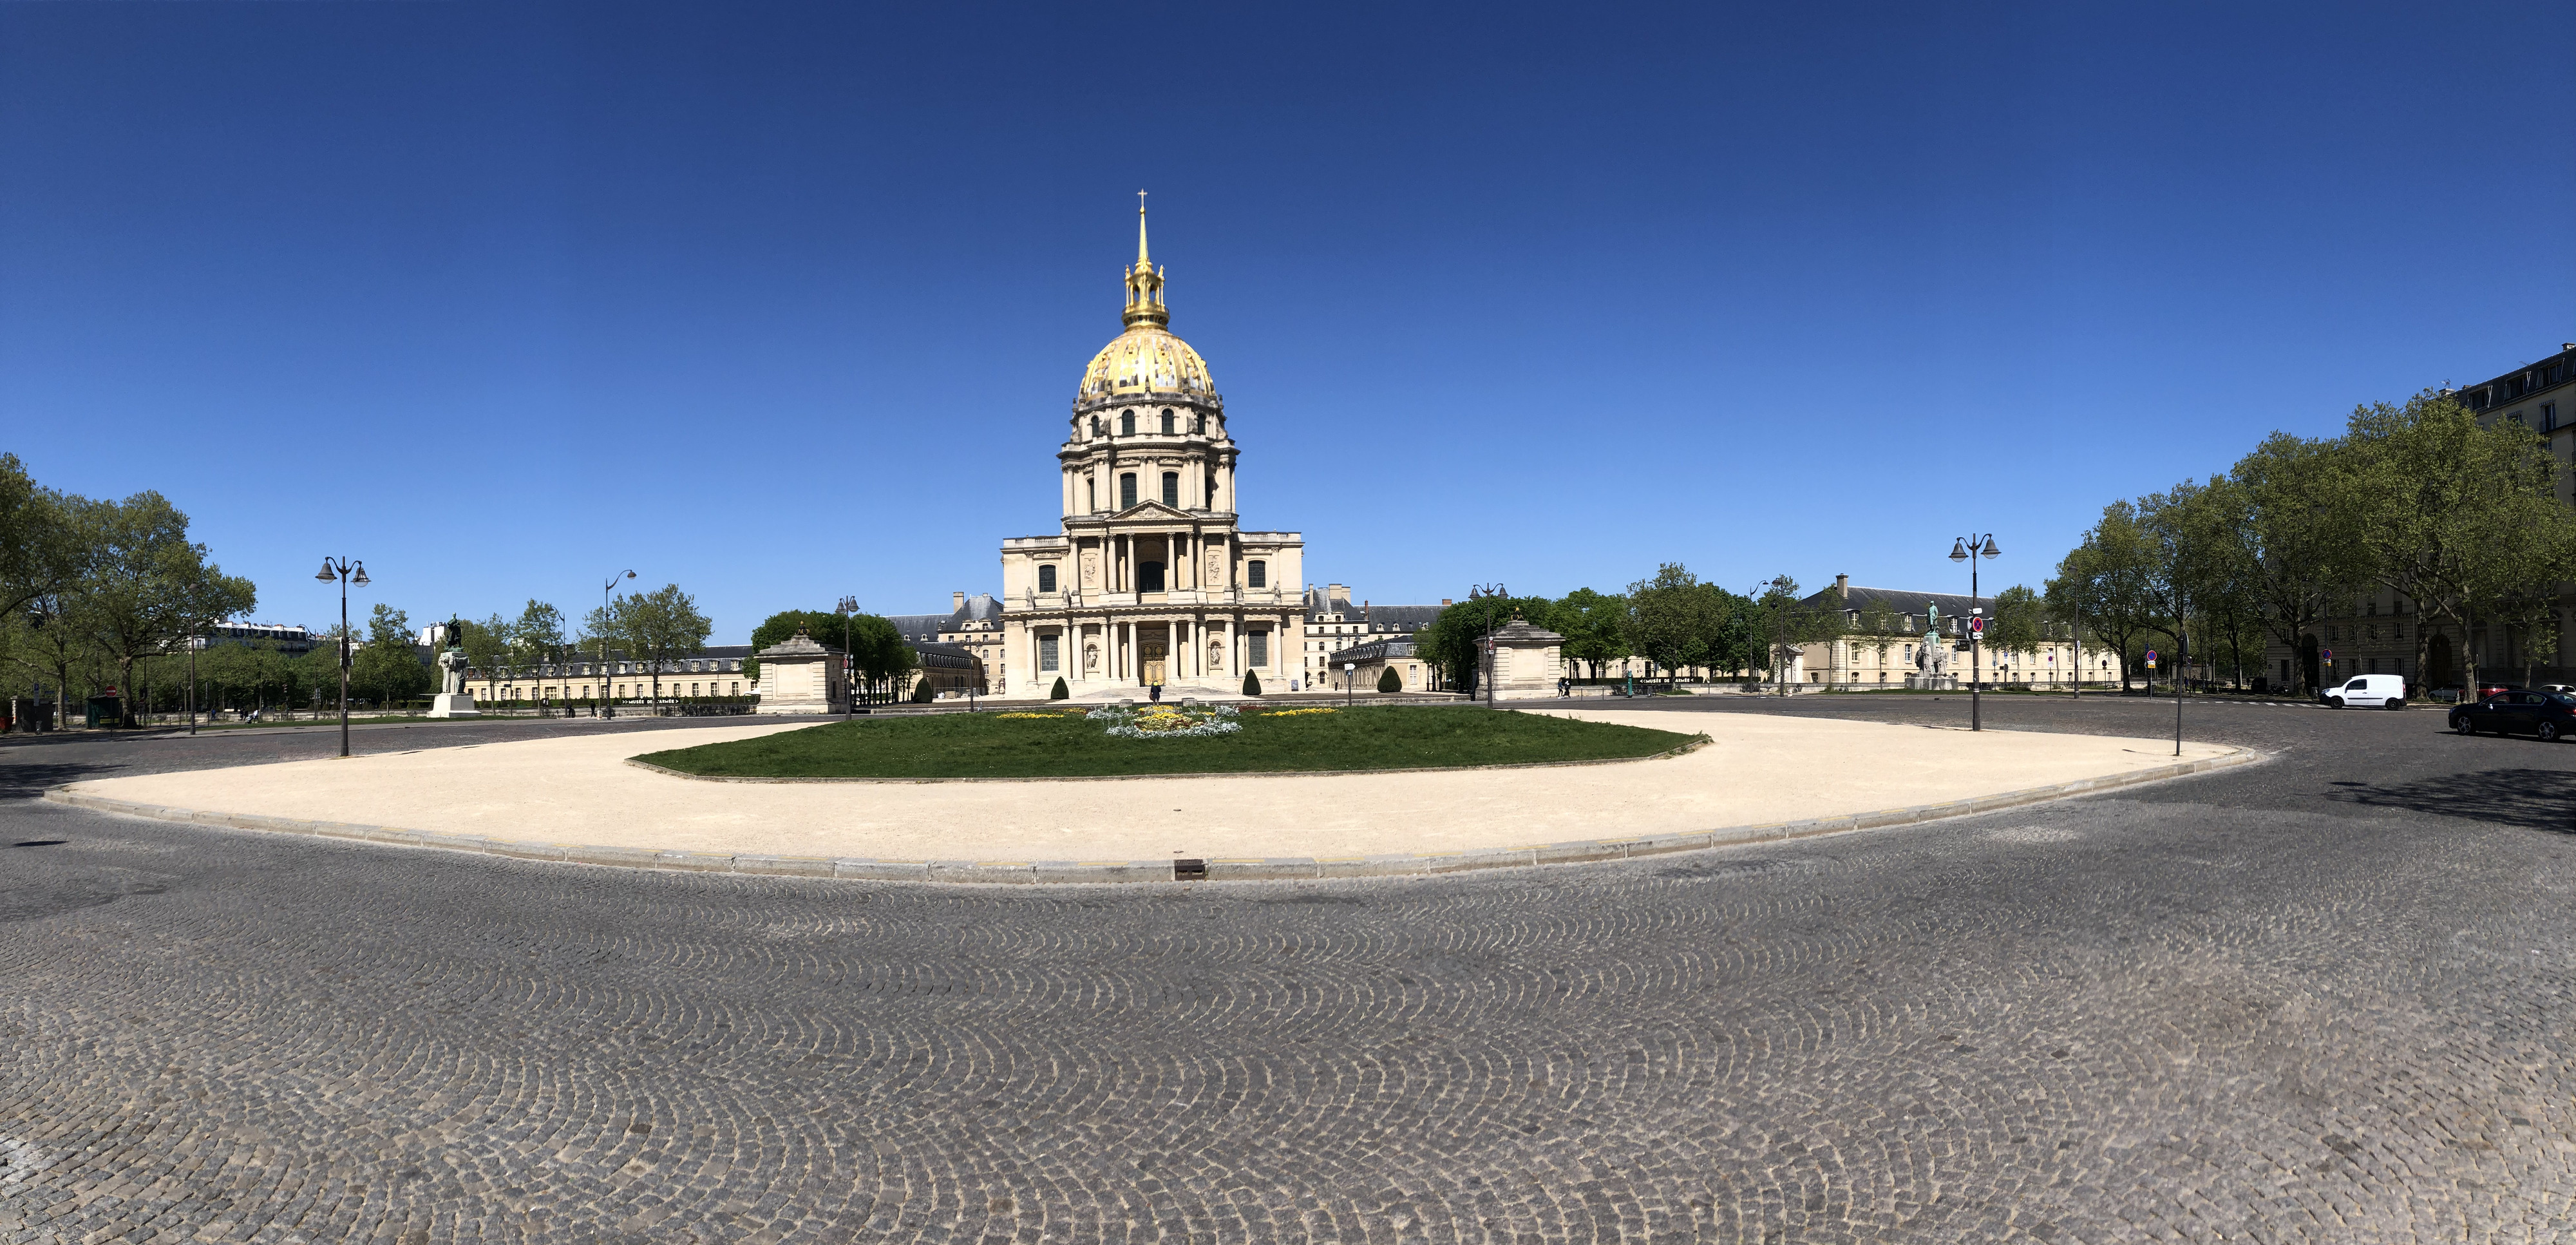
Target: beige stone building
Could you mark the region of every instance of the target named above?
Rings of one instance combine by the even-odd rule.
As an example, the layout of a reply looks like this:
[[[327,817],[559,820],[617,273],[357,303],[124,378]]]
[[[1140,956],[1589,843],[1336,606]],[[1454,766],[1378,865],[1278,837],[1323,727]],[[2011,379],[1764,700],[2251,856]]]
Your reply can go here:
[[[492,670],[468,668],[466,687],[479,703],[591,701],[605,691],[617,701],[649,699],[654,693],[654,675],[648,663],[627,660],[624,654],[611,651],[605,679],[596,656]],[[660,664],[659,695],[665,700],[745,696],[753,691],[742,671],[742,660],[752,652],[749,646],[714,646]]]
[[[1000,664],[986,675],[993,694],[1042,698],[1060,676],[1074,696],[1131,694],[1149,685],[1232,694],[1248,670],[1283,689],[1303,644],[1302,537],[1295,532],[1243,530],[1239,525],[1238,446],[1203,358],[1167,328],[1163,271],[1151,263],[1140,206],[1138,255],[1125,277],[1124,332],[1096,354],[1083,374],[1059,451],[1060,532],[1005,540],[1001,549]]]
[[[1964,644],[1966,620],[1977,607],[1992,613],[1994,599],[1852,586],[1846,575],[1837,575],[1835,585],[1801,601],[1807,609],[1839,611],[1845,635],[1796,646],[1786,672],[1789,681],[1851,689],[1904,688],[1907,674],[1916,673],[1924,644],[1951,645],[1949,673],[1965,688],[1971,677],[1971,655]],[[2105,650],[2084,649],[2079,656],[2073,637],[2062,633],[2046,638],[2030,651],[2009,651],[1990,643],[1982,646],[1979,677],[1989,686],[2072,687],[2080,675],[2084,684],[2118,681],[2120,656]],[[1939,635],[1926,636],[1928,621],[1937,609]]]

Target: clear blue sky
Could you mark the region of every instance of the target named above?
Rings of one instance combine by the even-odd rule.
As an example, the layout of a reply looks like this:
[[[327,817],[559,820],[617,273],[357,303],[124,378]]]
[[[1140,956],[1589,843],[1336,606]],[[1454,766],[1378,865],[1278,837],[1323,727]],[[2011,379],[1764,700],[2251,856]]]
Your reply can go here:
[[[753,5],[554,7],[405,4],[0,5],[0,441],[48,484],[96,496],[159,488],[189,513],[225,568],[258,581],[261,619],[322,623],[337,606],[311,574],[325,552],[365,558],[382,599],[424,620],[553,600],[577,616],[616,570],[690,589],[735,643],[766,613],[854,596],[880,613],[944,609],[951,589],[997,589],[999,540],[1054,530],[1056,448],[1083,363],[1114,334],[1138,188],[1149,188],[1175,329],[1207,356],[1242,446],[1245,523],[1305,533],[1308,575],[1378,601],[1428,601],[1499,579],[1521,594],[1616,587],[1671,559],[1738,589],[1767,575],[1958,591],[1950,537],[1992,528],[2006,552],[1986,582],[2039,581],[2104,502],[2224,468],[2269,429],[2331,433],[2354,404],[2499,373],[2576,337],[2576,93],[2565,67],[2576,7],[1987,5],[1347,8]]]

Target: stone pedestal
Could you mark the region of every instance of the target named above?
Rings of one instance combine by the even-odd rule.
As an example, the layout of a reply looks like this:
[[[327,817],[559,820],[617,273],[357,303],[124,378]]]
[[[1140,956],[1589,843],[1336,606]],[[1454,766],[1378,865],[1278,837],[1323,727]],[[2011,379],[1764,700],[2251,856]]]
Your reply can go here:
[[[1530,624],[1517,617],[1492,633],[1489,666],[1492,682],[1491,696],[1497,700],[1557,698],[1558,680],[1565,675],[1561,654],[1563,636]]]
[[[849,696],[839,651],[820,645],[801,629],[791,638],[756,653],[759,666],[756,686],[758,714],[825,714],[842,712]]]
[[[458,718],[478,718],[480,714],[470,693],[441,693],[433,696],[431,706],[426,716],[439,719]]]
[[[1910,690],[1959,691],[1959,680],[1954,676],[1943,674],[1928,674],[1918,673],[1906,676],[1906,687]]]

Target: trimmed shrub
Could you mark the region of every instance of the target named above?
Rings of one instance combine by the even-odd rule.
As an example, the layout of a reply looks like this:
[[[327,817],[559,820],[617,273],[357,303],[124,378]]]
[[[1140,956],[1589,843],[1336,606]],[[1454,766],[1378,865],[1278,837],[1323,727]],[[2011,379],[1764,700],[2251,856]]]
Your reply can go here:
[[[1260,682],[1255,672],[1247,671],[1241,687],[1241,695],[1258,697],[1263,694]]]
[[[1052,700],[1064,700],[1069,699],[1069,689],[1065,679],[1060,676],[1054,682],[1048,698]]]
[[[917,686],[911,698],[914,703],[924,704],[931,703],[935,698],[935,689],[925,678]]]
[[[1402,682],[1400,674],[1390,665],[1382,673],[1377,683],[1377,690],[1382,693],[1394,693],[1402,690]]]

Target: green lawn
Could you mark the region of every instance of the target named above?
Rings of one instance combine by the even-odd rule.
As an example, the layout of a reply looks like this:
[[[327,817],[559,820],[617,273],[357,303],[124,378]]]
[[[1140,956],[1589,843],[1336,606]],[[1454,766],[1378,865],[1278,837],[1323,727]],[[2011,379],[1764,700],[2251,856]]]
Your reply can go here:
[[[855,777],[878,778],[1036,777],[1386,769],[1639,758],[1680,747],[1693,735],[1467,707],[1382,707],[1265,718],[1258,706],[1241,717],[1241,732],[1208,738],[1134,739],[1106,736],[1102,724],[1071,717],[1032,719],[981,713],[855,720],[716,745],[644,754],[640,761],[696,775],[735,777]]]

